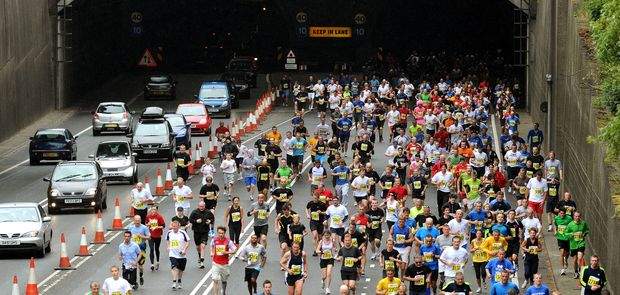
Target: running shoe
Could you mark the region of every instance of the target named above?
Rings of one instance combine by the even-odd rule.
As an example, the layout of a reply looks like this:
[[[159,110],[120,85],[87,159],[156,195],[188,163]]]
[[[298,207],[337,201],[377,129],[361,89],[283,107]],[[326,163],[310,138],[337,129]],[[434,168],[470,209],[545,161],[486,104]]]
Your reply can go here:
[[[331,294],[331,292],[329,288],[325,288],[325,294]]]
[[[171,290],[176,290],[177,288],[177,283],[175,282],[173,282],[171,288],[173,289]]]
[[[477,294],[481,293],[481,288],[479,288],[474,292],[477,293],[479,293]]]
[[[566,274],[566,268],[562,268],[560,271],[560,275],[563,276],[567,275]]]

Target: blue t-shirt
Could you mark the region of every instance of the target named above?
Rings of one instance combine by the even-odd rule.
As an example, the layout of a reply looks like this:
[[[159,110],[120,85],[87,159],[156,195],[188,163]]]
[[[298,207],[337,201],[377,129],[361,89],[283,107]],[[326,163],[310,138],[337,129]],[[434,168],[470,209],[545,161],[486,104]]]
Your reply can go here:
[[[542,284],[540,285],[542,286],[537,287],[534,285],[528,287],[525,293],[527,295],[548,295],[550,294],[550,290],[549,289],[546,285]]]
[[[519,293],[519,289],[514,283],[510,282],[506,284],[496,283],[492,286],[490,291],[490,295],[507,295],[511,289],[514,289],[517,294]]]
[[[303,138],[298,138],[300,139],[294,138],[290,141],[293,151],[293,155],[296,156],[303,156],[305,152],[305,147],[307,143],[307,141]]]
[[[438,260],[435,255],[441,255],[441,248],[439,247],[435,244],[431,244],[431,246],[427,246],[426,244],[422,244],[420,247],[420,251],[419,253],[422,257],[423,260],[430,270],[434,270],[438,269]]]
[[[401,228],[398,224],[394,224],[393,227],[393,238],[395,242],[395,243],[394,247],[399,248],[403,248],[407,246],[407,244],[403,242],[403,241],[408,239],[411,229],[411,228],[406,225],[405,225]]]
[[[420,227],[415,234],[416,238],[423,241],[426,236],[430,234],[433,238],[434,240],[437,236],[441,235],[440,234],[439,230],[435,227],[432,227],[429,229],[425,227]]]
[[[149,229],[145,225],[141,224],[138,226],[134,226],[136,225],[132,224],[126,229],[131,232],[132,236],[132,241],[139,245],[139,246],[141,250],[145,250],[146,248],[146,240],[141,238],[137,236],[139,234],[145,236],[149,236],[150,234]]]
[[[502,273],[500,272],[504,270],[513,271],[514,271],[514,267],[512,263],[507,259],[503,259],[501,262],[498,258],[494,258],[490,260],[489,260],[486,266],[486,269],[490,271],[489,272],[491,275],[491,282],[494,283],[499,282],[496,278],[496,274]]]
[[[496,229],[500,234],[500,235],[504,237],[508,236],[509,232],[509,231],[508,227],[504,224],[494,224],[491,228],[491,232],[495,231]]]
[[[124,243],[124,242],[119,245],[119,252],[122,258],[122,262],[124,266],[132,268],[136,268],[138,258],[141,252],[140,247],[135,242],[131,241],[128,245]]]
[[[332,171],[332,173],[337,175],[336,181],[336,185],[343,185],[348,183],[348,174],[350,173],[350,169],[348,167],[344,166],[336,166]]]
[[[486,212],[483,210],[478,211],[474,210],[467,215],[467,219],[471,221],[484,221],[486,217]],[[476,226],[471,226],[471,230],[470,230],[472,234],[475,234],[477,229],[476,230]]]
[[[337,126],[341,129],[340,131],[340,135],[343,136],[350,136],[350,131],[352,123],[352,122],[349,118],[345,117],[342,118],[337,121]]]
[[[363,102],[360,100],[356,100],[352,102],[356,113],[361,113],[362,111],[363,105],[364,107],[364,102]]]
[[[292,118],[291,123],[292,125],[296,126],[301,125],[299,124],[303,121],[302,117],[296,116]]]

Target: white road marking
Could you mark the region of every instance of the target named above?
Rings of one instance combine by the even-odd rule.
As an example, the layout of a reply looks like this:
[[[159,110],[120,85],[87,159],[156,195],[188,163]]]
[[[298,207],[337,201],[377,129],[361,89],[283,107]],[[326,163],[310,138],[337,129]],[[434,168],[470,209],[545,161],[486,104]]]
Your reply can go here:
[[[495,114],[491,115],[491,121],[493,138],[495,149],[495,151],[498,157],[500,163],[500,167],[503,167],[503,156],[502,158],[500,143],[496,125]]]

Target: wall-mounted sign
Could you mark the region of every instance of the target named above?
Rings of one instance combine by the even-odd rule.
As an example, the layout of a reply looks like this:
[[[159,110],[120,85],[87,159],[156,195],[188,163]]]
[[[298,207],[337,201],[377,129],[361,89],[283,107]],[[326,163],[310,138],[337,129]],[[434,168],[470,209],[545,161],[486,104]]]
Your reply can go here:
[[[309,27],[309,36],[315,38],[349,38],[352,36],[351,27]]]
[[[297,22],[301,24],[306,23],[307,19],[307,14],[304,12],[299,12],[298,14],[297,12],[296,18]]]
[[[354,20],[357,25],[361,25],[365,23],[366,21],[366,16],[363,14],[361,13],[359,13],[355,15]]]
[[[131,21],[136,24],[142,22],[143,18],[143,16],[141,12],[133,12],[131,15]]]

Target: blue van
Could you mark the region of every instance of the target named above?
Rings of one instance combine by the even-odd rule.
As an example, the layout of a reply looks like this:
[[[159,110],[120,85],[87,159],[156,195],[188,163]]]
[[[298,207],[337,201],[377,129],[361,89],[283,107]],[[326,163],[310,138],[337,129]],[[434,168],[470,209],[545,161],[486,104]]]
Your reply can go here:
[[[198,95],[195,96],[199,102],[204,104],[208,111],[209,115],[213,116],[217,114],[223,114],[226,118],[230,118],[234,95],[228,88],[227,82],[223,81],[204,81],[201,86]]]

